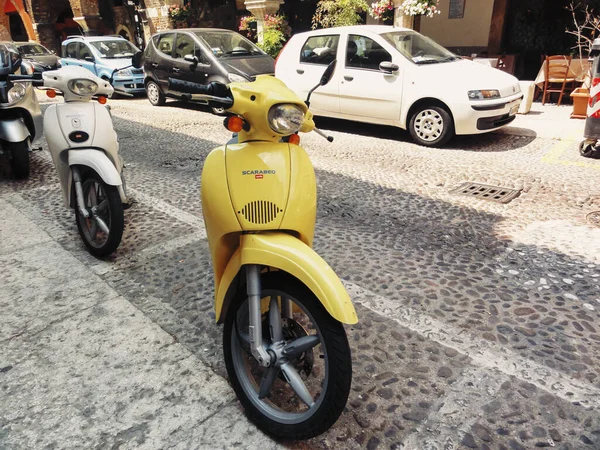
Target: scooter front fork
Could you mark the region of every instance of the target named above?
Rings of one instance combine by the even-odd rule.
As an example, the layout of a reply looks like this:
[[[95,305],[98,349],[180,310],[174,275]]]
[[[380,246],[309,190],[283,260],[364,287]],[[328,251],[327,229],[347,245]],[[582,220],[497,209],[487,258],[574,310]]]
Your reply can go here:
[[[81,176],[78,168],[74,166],[71,167],[73,176],[73,180],[75,184],[75,188],[76,196],[77,206],[81,215],[85,218],[89,218],[90,214],[85,206],[84,196],[83,193]]]
[[[253,355],[262,367],[269,367],[271,363],[271,356],[263,346],[262,326],[261,305],[261,290],[260,269],[260,265],[247,265],[246,270],[247,293],[249,308],[249,330],[250,348]]]

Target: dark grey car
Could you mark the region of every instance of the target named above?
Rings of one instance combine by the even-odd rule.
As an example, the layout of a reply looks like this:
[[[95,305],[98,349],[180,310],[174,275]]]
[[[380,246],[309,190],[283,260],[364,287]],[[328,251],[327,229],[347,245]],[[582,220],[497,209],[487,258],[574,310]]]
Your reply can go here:
[[[60,67],[59,61],[59,57],[43,46],[41,44],[33,42],[15,42],[15,44],[22,56],[23,60],[31,65],[34,72],[42,72],[46,70],[54,70]]]
[[[167,97],[178,97],[182,94],[168,89],[168,79],[172,78],[204,84],[214,81],[225,83],[247,81],[260,74],[274,75],[274,60],[246,38],[231,30],[207,28],[196,28],[194,29],[180,29],[161,32],[154,35],[145,49],[143,61],[145,74],[145,86],[149,101],[156,106],[163,105]]]

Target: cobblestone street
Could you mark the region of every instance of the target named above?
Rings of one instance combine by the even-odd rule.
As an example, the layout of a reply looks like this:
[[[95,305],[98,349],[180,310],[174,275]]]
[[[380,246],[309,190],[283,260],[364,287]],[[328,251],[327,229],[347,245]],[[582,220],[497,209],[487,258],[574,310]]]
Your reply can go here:
[[[316,169],[319,197],[315,249],[342,278],[356,305],[360,323],[346,328],[353,353],[353,386],[346,410],[331,431],[310,441],[280,444],[293,449],[513,449],[554,448],[565,450],[600,449],[600,221],[589,214],[600,209],[600,160],[580,158],[577,147],[582,135],[572,125],[536,132],[515,126],[493,134],[455,138],[445,150],[414,146],[407,132],[394,128],[317,118],[317,126],[336,138],[331,144],[314,133],[301,137]],[[34,245],[45,246],[50,262],[55,252],[64,251],[97,279],[97,287],[81,287],[44,300],[38,311],[26,309],[25,298],[0,329],[0,448],[273,448],[278,446],[244,421],[240,406],[227,386],[221,346],[223,330],[214,321],[212,273],[199,196],[200,172],[209,150],[229,139],[221,118],[207,113],[202,107],[170,102],[164,107],[152,107],[145,98],[110,100],[126,169],[127,188],[136,202],[125,213],[125,231],[120,248],[107,262],[89,256],[78,235],[73,213],[63,208],[60,188],[46,144],[32,155],[31,179],[19,183],[0,173],[0,206],[19,211],[52,239]],[[41,382],[27,372],[38,354],[50,372],[77,360],[75,354],[63,355],[60,364],[45,353],[58,332],[78,342],[68,321],[83,313],[89,326],[102,331],[94,309],[119,298],[123,317],[138,316],[167,336],[159,345],[165,361],[172,353],[178,364],[162,366],[178,401],[144,416],[134,410],[168,394],[142,389],[140,380],[111,392],[100,377],[78,392],[52,379]],[[0,265],[18,267],[1,281],[0,308],[15,308],[20,282],[15,273],[27,277],[28,265],[43,267],[48,261],[22,261],[5,242],[0,247]],[[160,368],[162,358],[138,355],[132,342],[129,352],[105,361],[106,378],[123,364],[133,373]],[[517,198],[504,204],[453,192],[466,181],[519,190]],[[123,322],[107,346],[143,335]],[[207,380],[219,387],[210,396],[195,392]],[[163,437],[158,431],[167,421],[173,434]],[[52,389],[72,395],[56,402]],[[543,114],[535,109],[521,124]],[[122,406],[112,404],[114,395],[122,396]],[[62,411],[69,411],[70,420],[61,420]]]

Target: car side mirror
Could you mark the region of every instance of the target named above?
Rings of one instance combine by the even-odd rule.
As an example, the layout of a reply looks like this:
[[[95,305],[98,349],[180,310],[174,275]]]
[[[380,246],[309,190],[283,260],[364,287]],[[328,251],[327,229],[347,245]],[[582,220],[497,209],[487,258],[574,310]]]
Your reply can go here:
[[[140,51],[139,51],[135,53],[132,58],[132,66],[137,69],[142,68],[143,64],[142,63],[142,59],[143,53]]]
[[[95,61],[93,56],[86,56],[85,55],[84,60],[89,62],[93,62]]]
[[[196,65],[200,62],[199,61],[198,57],[192,54],[187,54],[184,56],[184,60],[193,64]]]
[[[390,74],[399,70],[399,66],[388,61],[384,61],[380,63],[379,68],[382,72]]]

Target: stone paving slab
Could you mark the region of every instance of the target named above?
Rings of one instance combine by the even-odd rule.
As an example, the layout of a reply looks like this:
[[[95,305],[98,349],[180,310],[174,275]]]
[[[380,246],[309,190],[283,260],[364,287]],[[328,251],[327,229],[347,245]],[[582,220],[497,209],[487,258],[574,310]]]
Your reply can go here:
[[[28,246],[33,246],[43,242],[47,242],[51,240],[49,236],[33,223],[25,218],[11,205],[6,201],[0,198],[0,210],[2,214],[0,217],[0,255],[6,255]]]
[[[196,435],[204,436],[204,443],[210,438],[216,446],[244,441],[249,444],[266,439],[246,423],[240,411],[232,407],[236,399],[227,382],[202,364],[171,337],[151,322],[123,298],[119,297],[96,305],[59,322],[39,333],[4,342],[0,379],[4,400],[0,408],[0,446],[30,448],[57,447],[62,448],[91,447],[106,448],[165,448],[182,441],[192,442]],[[228,407],[226,417],[219,417],[227,431],[213,434],[214,421],[204,424],[223,409]]]
[[[245,419],[227,382],[182,345],[116,292],[94,273],[21,213],[3,201],[1,205],[22,229],[43,236],[38,244],[25,246],[19,250],[0,256],[0,304],[2,308],[0,324],[0,448],[219,448],[280,448]],[[17,240],[20,229],[2,227],[2,238]]]
[[[0,223],[0,230],[4,240],[31,244],[17,250],[0,256],[2,296],[0,301],[1,313],[0,342],[13,336],[37,332],[63,317],[94,305],[100,301],[116,297],[116,292],[95,277],[89,278],[89,269],[70,258],[69,263],[65,263],[65,251],[43,231],[6,202],[1,202],[0,207],[10,215]]]

